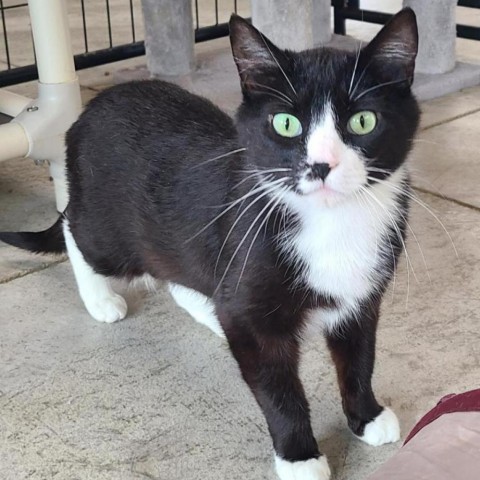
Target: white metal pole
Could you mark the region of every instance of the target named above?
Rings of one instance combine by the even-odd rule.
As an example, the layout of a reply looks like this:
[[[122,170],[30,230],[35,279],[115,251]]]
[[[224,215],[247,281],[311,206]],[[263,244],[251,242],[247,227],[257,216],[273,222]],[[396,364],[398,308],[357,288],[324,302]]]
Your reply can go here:
[[[25,131],[22,126],[17,123],[10,122],[0,126],[0,161],[8,160],[14,158],[27,156],[29,148],[29,142]]]
[[[66,6],[66,0],[28,0],[39,75],[38,98],[32,101],[11,123],[18,123],[24,130],[29,142],[29,148],[26,154],[34,160],[48,160],[50,164],[50,173],[54,181],[57,210],[63,211],[68,203],[68,192],[65,168],[65,152],[64,135],[81,112],[81,104],[80,89],[74,65]]]
[[[40,82],[45,84],[66,83],[74,81],[76,76],[71,46],[71,41],[66,6],[66,2],[62,0],[29,0],[29,8]]]
[[[26,97],[1,89],[0,90],[0,112],[6,115],[13,117],[17,116],[31,101],[31,98]]]

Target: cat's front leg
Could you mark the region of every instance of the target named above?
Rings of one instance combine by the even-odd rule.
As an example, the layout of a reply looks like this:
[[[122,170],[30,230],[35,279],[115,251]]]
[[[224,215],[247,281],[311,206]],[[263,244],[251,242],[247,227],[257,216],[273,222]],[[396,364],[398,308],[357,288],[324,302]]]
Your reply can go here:
[[[391,409],[379,405],[373,393],[371,382],[374,367],[375,355],[376,331],[379,312],[379,302],[365,304],[354,318],[345,319],[337,329],[326,333],[327,342],[333,359],[336,366],[343,407],[350,428],[355,435],[366,443],[375,446],[398,441],[400,437],[400,431],[398,419]]]
[[[246,327],[240,322],[226,326],[225,331],[231,349],[240,367],[243,377],[251,389],[266,418],[276,454],[275,461],[277,474],[281,480],[329,480],[330,471],[326,457],[320,453],[311,428],[309,408],[298,374],[299,350],[298,341],[292,333],[257,333],[252,326]]]

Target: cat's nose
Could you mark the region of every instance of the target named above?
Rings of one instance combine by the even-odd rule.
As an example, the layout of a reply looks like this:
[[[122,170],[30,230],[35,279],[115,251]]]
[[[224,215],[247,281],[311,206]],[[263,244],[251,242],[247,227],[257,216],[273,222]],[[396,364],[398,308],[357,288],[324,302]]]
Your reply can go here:
[[[330,165],[327,163],[316,163],[311,166],[311,177],[315,180],[320,179],[324,181],[328,175],[331,169]]]

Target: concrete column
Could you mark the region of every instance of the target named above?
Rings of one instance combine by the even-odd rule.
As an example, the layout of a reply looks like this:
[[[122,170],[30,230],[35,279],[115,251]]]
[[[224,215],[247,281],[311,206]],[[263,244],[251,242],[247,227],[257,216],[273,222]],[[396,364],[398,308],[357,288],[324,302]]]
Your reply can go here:
[[[403,4],[412,8],[416,12],[419,31],[419,51],[416,62],[416,71],[421,73],[436,74],[446,73],[454,69],[455,65],[456,55],[455,49],[456,39],[455,11],[457,0],[437,0],[433,1],[417,0],[403,0]]]
[[[166,77],[173,76],[177,77],[187,75],[194,69],[194,36],[191,0],[142,0],[142,6],[145,28],[145,39],[148,70],[152,76]]]
[[[254,25],[280,48],[295,50],[302,50],[330,41],[332,35],[330,21],[331,11],[330,0],[252,0],[252,20]]]

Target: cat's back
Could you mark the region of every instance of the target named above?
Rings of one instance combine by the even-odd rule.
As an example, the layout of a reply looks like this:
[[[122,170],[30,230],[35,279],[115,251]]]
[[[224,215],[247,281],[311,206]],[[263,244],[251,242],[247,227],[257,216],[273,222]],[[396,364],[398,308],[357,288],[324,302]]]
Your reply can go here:
[[[67,134],[67,172],[69,184],[70,201],[67,211],[72,231],[82,252],[95,263],[101,264],[104,271],[118,272],[117,265],[122,265],[122,273],[135,274],[143,271],[146,257],[169,249],[169,263],[175,262],[176,254],[171,251],[171,246],[180,244],[200,230],[215,215],[219,205],[223,204],[228,190],[231,162],[236,161],[230,153],[238,151],[237,134],[232,119],[209,101],[168,83],[160,81],[142,81],[119,85],[103,92],[90,102],[83,113]],[[98,253],[103,251],[111,252],[109,257]],[[117,254],[112,252],[111,245],[116,245]],[[217,158],[225,161],[211,161]]]
[[[235,132],[232,119],[207,99],[191,93],[184,89],[173,84],[158,80],[147,80],[131,82],[115,86],[104,91],[90,101],[82,115],[70,130],[67,141],[75,141],[77,137],[103,135],[104,142],[113,137],[136,135],[143,139],[163,133],[198,135],[213,135],[230,138]],[[112,137],[104,137],[107,132],[112,132]]]
[[[84,192],[88,192],[90,199],[105,189],[118,192],[120,188],[128,196],[136,194],[151,184],[162,188],[161,195],[173,195],[169,188],[187,178],[190,184],[196,183],[192,176],[222,177],[215,180],[222,183],[224,173],[220,163],[211,164],[205,160],[217,157],[237,148],[237,133],[232,119],[207,99],[191,93],[173,84],[157,80],[131,82],[115,86],[101,93],[90,102],[80,117],[67,133],[67,172],[71,186],[70,193],[77,203],[84,203]],[[205,167],[199,169],[191,167],[205,163]]]

